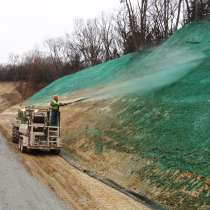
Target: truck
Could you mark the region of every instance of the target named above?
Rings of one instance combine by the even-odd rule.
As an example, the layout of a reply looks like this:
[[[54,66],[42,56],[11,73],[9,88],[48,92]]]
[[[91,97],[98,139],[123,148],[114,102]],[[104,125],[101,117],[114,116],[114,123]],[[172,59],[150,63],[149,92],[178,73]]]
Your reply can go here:
[[[46,108],[30,106],[29,107],[19,108],[17,116],[15,121],[12,126],[12,141],[18,145],[19,150],[23,153],[35,150],[47,151],[51,151],[55,154],[59,154],[62,147],[60,136],[60,112],[59,115],[57,125],[51,125],[51,112],[50,108]]]

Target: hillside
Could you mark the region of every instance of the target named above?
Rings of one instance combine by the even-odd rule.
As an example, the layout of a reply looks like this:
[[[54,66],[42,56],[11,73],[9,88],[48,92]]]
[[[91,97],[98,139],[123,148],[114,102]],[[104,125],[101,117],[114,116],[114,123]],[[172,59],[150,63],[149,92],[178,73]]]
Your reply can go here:
[[[1,112],[6,109],[13,105],[14,105],[22,101],[22,97],[20,93],[18,92],[16,88],[16,84],[12,82],[1,82],[0,85],[0,101],[1,105],[0,108],[0,112]]]
[[[76,74],[61,78],[36,94],[26,102],[30,104],[43,104],[49,101],[52,95],[58,94],[65,100],[79,96],[88,97],[88,100],[62,109],[62,128],[65,146],[79,163],[111,179],[153,199],[169,209],[210,209],[210,170],[209,166],[210,158],[210,105],[209,101],[210,95],[210,20],[187,25],[170,38],[158,48],[124,56],[120,58],[85,70]]]

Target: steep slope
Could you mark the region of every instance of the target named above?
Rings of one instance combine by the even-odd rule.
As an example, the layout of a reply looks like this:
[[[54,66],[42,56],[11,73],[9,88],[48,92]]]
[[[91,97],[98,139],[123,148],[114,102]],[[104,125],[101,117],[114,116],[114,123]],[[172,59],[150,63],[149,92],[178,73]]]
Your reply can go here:
[[[87,102],[64,108],[62,122],[64,140],[68,149],[75,154],[81,163],[133,189],[150,197],[170,209],[210,209],[210,170],[209,166],[210,160],[210,105],[208,101],[210,97],[210,21],[202,21],[185,26],[158,48],[124,56],[118,59],[87,69],[72,76],[68,76],[56,81],[32,97],[27,103],[46,103],[52,95],[58,94],[67,99],[78,96],[84,96],[90,98]]]

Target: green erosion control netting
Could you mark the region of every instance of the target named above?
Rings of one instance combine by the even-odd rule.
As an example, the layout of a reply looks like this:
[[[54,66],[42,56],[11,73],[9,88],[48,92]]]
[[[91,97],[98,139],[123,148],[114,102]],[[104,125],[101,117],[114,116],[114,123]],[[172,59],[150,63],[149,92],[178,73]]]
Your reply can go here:
[[[180,30],[159,47],[141,52],[127,55],[100,65],[95,66],[73,75],[62,78],[54,82],[33,96],[28,102],[30,104],[47,102],[51,96],[57,94],[62,96],[69,95],[75,91],[91,88],[95,89],[95,92],[87,96],[94,99],[103,98],[121,97],[117,103],[118,109],[113,115],[117,122],[119,127],[115,129],[103,131],[103,134],[119,142],[118,147],[126,147],[128,151],[137,153],[144,157],[151,159],[155,163],[161,166],[162,170],[167,172],[168,177],[162,178],[160,174],[150,173],[155,170],[155,166],[151,164],[151,168],[145,169],[145,175],[159,185],[167,186],[176,192],[186,185],[188,186],[181,191],[192,191],[202,188],[199,195],[200,201],[196,201],[198,206],[204,202],[210,206],[210,201],[208,196],[209,190],[204,187],[204,181],[209,179],[210,173],[210,101],[210,59],[210,24],[209,20],[190,24]],[[168,180],[175,175],[167,170],[189,171],[196,176],[201,176],[200,180],[177,182],[176,185]],[[188,201],[192,203],[195,201]]]

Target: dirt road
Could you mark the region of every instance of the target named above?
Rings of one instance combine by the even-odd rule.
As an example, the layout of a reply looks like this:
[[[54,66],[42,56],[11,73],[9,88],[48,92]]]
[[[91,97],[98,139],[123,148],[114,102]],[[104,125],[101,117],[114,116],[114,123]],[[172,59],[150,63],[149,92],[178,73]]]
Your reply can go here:
[[[70,208],[67,208],[64,203],[59,200],[54,193],[49,191],[46,187],[42,186],[38,181],[29,175],[22,165],[18,160],[17,156],[11,151],[5,143],[0,135],[0,209],[7,210],[48,210],[46,209],[55,210],[70,210]]]

